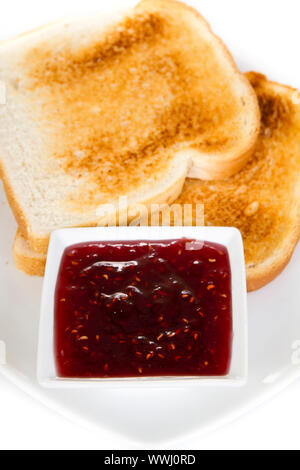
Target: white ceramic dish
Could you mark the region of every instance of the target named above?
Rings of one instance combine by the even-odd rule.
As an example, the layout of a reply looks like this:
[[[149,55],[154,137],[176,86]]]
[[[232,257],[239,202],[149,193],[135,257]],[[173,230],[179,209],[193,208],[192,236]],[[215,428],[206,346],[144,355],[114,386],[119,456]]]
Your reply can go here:
[[[0,220],[5,221],[5,230],[0,230],[0,336],[2,355],[0,359],[0,373],[31,396],[74,422],[89,427],[101,437],[101,432],[112,439],[123,438],[126,446],[130,440],[136,445],[155,447],[171,443],[195,434],[199,436],[219,427],[268,400],[300,376],[300,317],[299,313],[300,297],[299,283],[300,273],[300,245],[297,249],[289,266],[276,280],[262,290],[248,295],[249,327],[249,373],[247,383],[244,387],[186,387],[183,383],[177,387],[154,388],[96,389],[63,390],[42,388],[37,382],[36,374],[38,330],[40,311],[40,303],[42,288],[42,279],[29,277],[15,269],[12,258],[12,244],[17,228],[0,185]],[[3,344],[7,345],[5,358]]]
[[[29,277],[15,269],[12,259],[12,245],[17,227],[9,209],[0,182],[0,218],[1,222],[0,239],[0,342],[0,373],[29,395],[51,409],[78,424],[91,428],[101,441],[101,436],[118,443],[118,447],[128,448],[128,442],[132,441],[132,447],[154,448],[172,445],[191,436],[199,438],[241,416],[245,413],[271,399],[294,381],[300,378],[300,317],[299,313],[300,297],[299,281],[300,277],[300,244],[287,268],[275,281],[259,291],[248,295],[249,329],[249,372],[247,384],[241,388],[213,387],[148,389],[129,388],[125,390],[64,390],[41,388],[36,379],[37,345],[42,279]],[[238,59],[239,68],[244,71],[256,70],[266,74],[271,79],[300,88],[299,64],[294,59],[299,44],[298,11],[298,1],[276,2],[272,11],[274,22],[265,22],[269,15],[269,2],[244,2],[211,0],[207,2],[187,0],[201,11]],[[3,21],[1,33],[3,39],[45,23],[45,16],[56,18],[62,16],[61,3],[49,2],[45,13],[44,3],[42,10],[33,12],[25,2],[11,2],[3,7],[3,19],[10,16],[6,14],[10,8],[12,21]],[[135,4],[134,0],[115,0],[111,2],[98,2],[94,9],[110,11],[119,4],[130,3]],[[282,36],[277,34],[278,22],[287,25]],[[74,3],[68,3],[68,14],[74,14]],[[15,15],[15,3],[24,14]],[[90,7],[91,3],[82,5],[82,11]],[[265,41],[266,32],[272,41]],[[253,24],[258,25],[253,36]],[[274,427],[279,424],[274,416]]]
[[[146,387],[153,386],[162,387],[177,386],[183,383],[191,385],[244,385],[247,375],[247,301],[244,256],[242,239],[239,231],[233,228],[181,227],[111,227],[109,228],[88,228],[59,230],[52,234],[50,242],[42,298],[39,337],[37,379],[39,383],[45,387],[64,388],[92,388],[105,386],[111,388],[142,385]],[[183,237],[203,241],[208,241],[224,245],[228,249],[232,274],[233,330],[234,336],[231,366],[228,375],[221,377],[167,377],[115,379],[65,379],[56,377],[53,345],[54,319],[54,297],[57,278],[62,256],[66,247],[82,242],[99,241],[160,240],[179,239]]]

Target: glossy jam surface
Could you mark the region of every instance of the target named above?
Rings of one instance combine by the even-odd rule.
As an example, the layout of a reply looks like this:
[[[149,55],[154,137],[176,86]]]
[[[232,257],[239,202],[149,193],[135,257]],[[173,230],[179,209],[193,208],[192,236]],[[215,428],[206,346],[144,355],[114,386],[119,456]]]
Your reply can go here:
[[[166,376],[206,376],[227,375],[231,360],[232,332],[231,273],[227,248],[211,243],[182,239],[169,241],[109,242],[99,242],[74,245],[66,249],[62,260],[56,288],[55,301],[55,356],[58,377],[83,378]]]

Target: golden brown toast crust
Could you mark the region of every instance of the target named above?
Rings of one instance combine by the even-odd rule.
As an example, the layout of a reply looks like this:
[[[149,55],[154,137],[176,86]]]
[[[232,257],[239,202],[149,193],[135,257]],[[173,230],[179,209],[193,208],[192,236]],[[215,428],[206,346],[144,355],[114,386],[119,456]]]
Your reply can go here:
[[[29,87],[41,100],[45,99],[45,119],[56,124],[49,132],[53,131],[53,156],[65,171],[80,178],[88,174],[94,184],[92,189],[87,191],[85,180],[81,188],[80,201],[93,206],[97,193],[94,188],[100,187],[103,197],[122,193],[129,187],[138,185],[141,179],[149,180],[157,166],[163,167],[161,154],[169,148],[169,155],[165,155],[165,166],[171,154],[190,146],[212,157],[229,152],[238,138],[236,114],[241,104],[238,97],[233,97],[231,85],[232,77],[225,77],[209,43],[198,41],[196,50],[196,32],[178,24],[178,9],[191,12],[204,22],[200,14],[180,3],[169,0],[167,2],[143,1],[137,8],[133,17],[129,17],[102,39],[81,48],[75,52],[67,49],[59,53],[46,43],[40,45],[29,52],[25,59],[26,64],[30,64],[27,77]],[[251,139],[233,164],[229,163],[224,176],[234,173],[243,166],[256,141],[257,135],[255,131]],[[230,55],[220,41],[219,45],[237,73],[237,69]],[[100,167],[111,170],[109,178],[103,177]],[[205,94],[198,84],[204,82],[207,87]],[[77,203],[71,200],[74,210],[81,210]],[[57,124],[65,130],[57,136]],[[200,70],[196,65],[201,59],[203,63]],[[166,5],[172,6],[176,5],[177,9],[166,9]],[[58,102],[63,113],[57,113]],[[159,5],[166,10],[159,11]]]
[[[16,198],[12,187],[6,177],[3,171],[2,166],[0,160],[0,178],[2,181],[6,196],[10,207],[15,217],[17,224],[18,222],[19,229],[24,237],[28,240],[28,235],[27,228],[26,219],[20,206]]]
[[[15,239],[13,253],[14,260],[16,268],[21,271],[31,276],[37,276],[41,277],[44,276],[46,261],[46,255],[37,253],[35,253],[30,249],[29,244],[23,237],[20,230],[18,229]]]

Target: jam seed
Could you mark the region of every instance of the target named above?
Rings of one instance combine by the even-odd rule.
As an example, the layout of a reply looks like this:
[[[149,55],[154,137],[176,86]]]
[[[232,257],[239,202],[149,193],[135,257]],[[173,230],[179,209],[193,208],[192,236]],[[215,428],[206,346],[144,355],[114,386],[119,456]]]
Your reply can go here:
[[[207,286],[207,290],[209,291],[215,289],[215,285],[213,284],[211,284]]]
[[[141,352],[137,351],[136,354],[138,357],[142,357],[143,355]]]
[[[176,332],[169,332],[167,336],[170,338],[174,337],[176,334]]]
[[[219,295],[224,298],[227,298],[227,296],[228,295],[224,294]]]
[[[184,323],[189,324],[189,323],[188,319],[184,318],[182,319]]]
[[[218,260],[214,259],[209,259],[210,264],[211,263],[214,263]]]
[[[100,339],[100,335],[96,335],[96,340],[98,343]]]
[[[175,350],[176,348],[175,344],[173,343],[169,345],[169,347],[171,350]]]
[[[82,336],[79,338],[79,342],[80,341],[88,340],[88,337],[86,336]]]
[[[139,374],[142,374],[143,373],[143,369],[141,367],[139,368],[138,369]]]
[[[60,302],[66,302],[66,298],[62,298],[61,300],[60,298]]]
[[[152,351],[150,354],[149,352],[146,356],[146,360],[150,360],[153,356],[154,354]]]
[[[70,263],[74,266],[78,266],[80,264],[78,262],[74,261],[73,261]]]
[[[191,297],[189,301],[190,303],[194,303],[195,302],[195,298],[193,297]]]
[[[103,274],[102,277],[107,280],[109,279],[109,276],[107,274]]]
[[[78,332],[78,330],[77,329],[73,329],[71,332],[71,334],[77,334]]]
[[[81,348],[83,349],[82,350],[85,352],[89,352],[89,348],[85,346]]]
[[[204,363],[204,364],[206,368],[209,364],[206,360]]]
[[[159,358],[164,359],[165,357],[163,354],[159,353],[158,356]]]
[[[194,333],[193,337],[195,341],[199,338],[199,334],[198,333]]]
[[[164,334],[162,333],[157,337],[157,341],[159,341],[163,338]]]

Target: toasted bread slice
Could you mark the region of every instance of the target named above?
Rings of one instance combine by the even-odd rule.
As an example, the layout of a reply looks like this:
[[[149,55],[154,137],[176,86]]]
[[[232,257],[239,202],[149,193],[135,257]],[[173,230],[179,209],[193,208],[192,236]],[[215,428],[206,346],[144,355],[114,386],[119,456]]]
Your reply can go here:
[[[206,224],[214,226],[233,226],[240,229],[244,240],[247,274],[248,290],[252,291],[261,288],[275,278],[283,269],[289,261],[300,235],[300,94],[288,87],[267,81],[264,76],[249,72],[248,76],[257,94],[262,112],[262,125],[257,147],[246,167],[237,175],[222,182],[201,182],[190,179],[186,181],[183,192],[176,203],[193,205],[195,221],[195,203],[204,204]],[[23,270],[32,272],[36,256],[32,251],[32,257],[28,256],[26,266],[23,265]]]
[[[13,250],[13,254],[15,265],[19,270],[31,276],[44,276],[46,260],[46,255],[43,253],[39,253],[32,250],[28,242],[22,235],[21,231],[18,229],[15,239]]]
[[[256,96],[247,79],[240,74],[226,48],[196,11],[174,0],[143,0],[136,8],[114,21],[104,21],[102,17],[68,21],[55,24],[0,44],[0,79],[6,84],[7,104],[0,107],[0,165],[7,194],[20,228],[33,250],[46,253],[50,232],[63,227],[104,225],[110,222],[112,214],[100,215],[99,206],[106,204],[116,205],[119,195],[128,196],[128,206],[133,209],[137,203],[170,202],[178,197],[187,174],[193,177],[211,179],[228,177],[244,166],[254,147],[259,129],[259,111]]]
[[[269,81],[262,75],[249,72],[248,77],[257,93],[262,117],[262,124],[256,150],[246,166],[240,173],[222,182],[203,182],[187,180],[180,198],[176,202],[182,204],[204,203],[205,223],[211,226],[232,226],[241,230],[244,239],[248,287],[249,291],[257,290],[271,281],[282,271],[289,261],[300,236],[300,95],[296,90]]]

